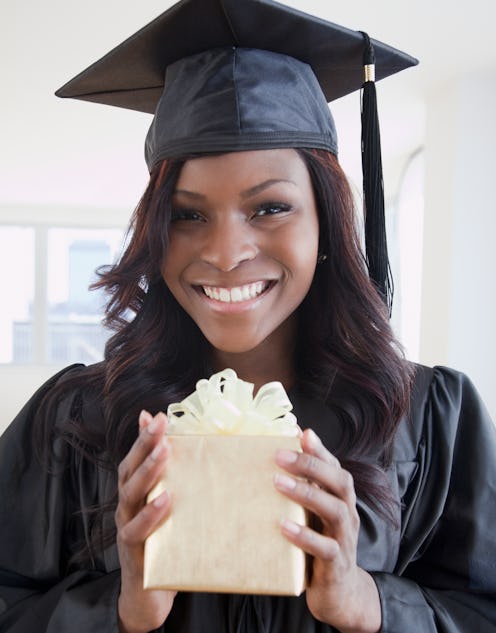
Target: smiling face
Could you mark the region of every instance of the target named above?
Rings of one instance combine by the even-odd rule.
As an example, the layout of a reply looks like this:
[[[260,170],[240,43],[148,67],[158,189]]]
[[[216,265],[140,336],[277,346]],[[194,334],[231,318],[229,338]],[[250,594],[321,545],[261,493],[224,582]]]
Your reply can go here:
[[[162,269],[163,278],[177,301],[193,319],[212,346],[220,352],[243,354],[266,345],[269,350],[291,348],[291,340],[294,335],[295,312],[310,288],[316,265],[319,233],[317,212],[311,182],[306,166],[295,150],[288,149],[233,153],[193,159],[185,163],[178,178],[173,199],[168,251]]]

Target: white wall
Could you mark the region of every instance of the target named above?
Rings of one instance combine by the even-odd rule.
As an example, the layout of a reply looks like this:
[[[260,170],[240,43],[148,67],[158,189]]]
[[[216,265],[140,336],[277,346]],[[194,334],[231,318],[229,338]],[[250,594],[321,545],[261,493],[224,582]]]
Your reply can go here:
[[[437,86],[427,98],[425,229],[424,240],[422,312],[420,358],[427,364],[446,364],[467,372],[477,385],[492,415],[496,420],[496,327],[495,237],[496,233],[495,171],[496,123],[496,71],[491,74],[468,76]]]

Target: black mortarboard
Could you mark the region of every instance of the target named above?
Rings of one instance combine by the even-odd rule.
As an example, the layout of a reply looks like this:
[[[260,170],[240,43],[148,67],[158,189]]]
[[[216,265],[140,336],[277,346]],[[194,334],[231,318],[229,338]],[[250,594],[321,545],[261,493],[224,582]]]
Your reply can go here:
[[[372,64],[375,52],[375,79],[381,79],[416,64],[417,60],[385,44],[372,40],[372,48],[366,35],[325,21],[270,0],[182,0],[56,91],[58,95],[128,108],[155,114],[146,142],[145,152],[149,170],[162,159],[201,153],[289,147],[305,147],[326,149],[337,155],[337,139],[333,121],[327,103],[364,86],[364,65]],[[372,248],[366,247],[372,277],[385,293],[383,272],[373,273],[370,264]],[[380,172],[372,177],[373,187],[382,186],[382,176]],[[380,151],[366,161],[380,167]],[[366,185],[365,198],[368,206],[372,204]],[[375,124],[377,118],[375,108],[369,118]],[[379,140],[376,130],[372,144]],[[372,214],[368,207],[367,222]]]

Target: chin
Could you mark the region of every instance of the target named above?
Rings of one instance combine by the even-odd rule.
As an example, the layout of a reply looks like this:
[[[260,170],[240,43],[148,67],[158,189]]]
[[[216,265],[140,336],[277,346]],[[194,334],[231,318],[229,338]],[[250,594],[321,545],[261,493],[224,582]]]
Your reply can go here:
[[[257,333],[253,335],[249,335],[245,332],[241,332],[237,333],[233,332],[228,334],[210,336],[204,332],[204,335],[207,339],[209,343],[215,350],[228,354],[239,354],[248,353],[261,346],[266,339],[270,336],[270,333],[264,334]]]
[[[211,340],[210,343],[215,350],[228,354],[241,354],[248,353],[252,351],[258,347],[261,343],[261,341],[257,341],[252,343],[246,342],[241,343],[240,341],[217,341]]]

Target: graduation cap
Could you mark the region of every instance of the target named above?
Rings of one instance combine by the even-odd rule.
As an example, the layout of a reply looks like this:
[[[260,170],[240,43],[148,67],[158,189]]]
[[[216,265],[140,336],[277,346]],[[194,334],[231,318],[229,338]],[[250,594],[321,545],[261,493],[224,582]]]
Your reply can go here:
[[[337,135],[328,102],[362,88],[362,160],[364,171],[366,254],[370,275],[389,304],[390,280],[386,246],[380,146],[374,82],[416,64],[417,60],[358,31],[350,30],[270,0],[181,0],[58,90],[56,95],[155,113],[145,144],[145,157],[150,171],[163,159],[206,153],[291,147],[321,148],[337,154]]]

